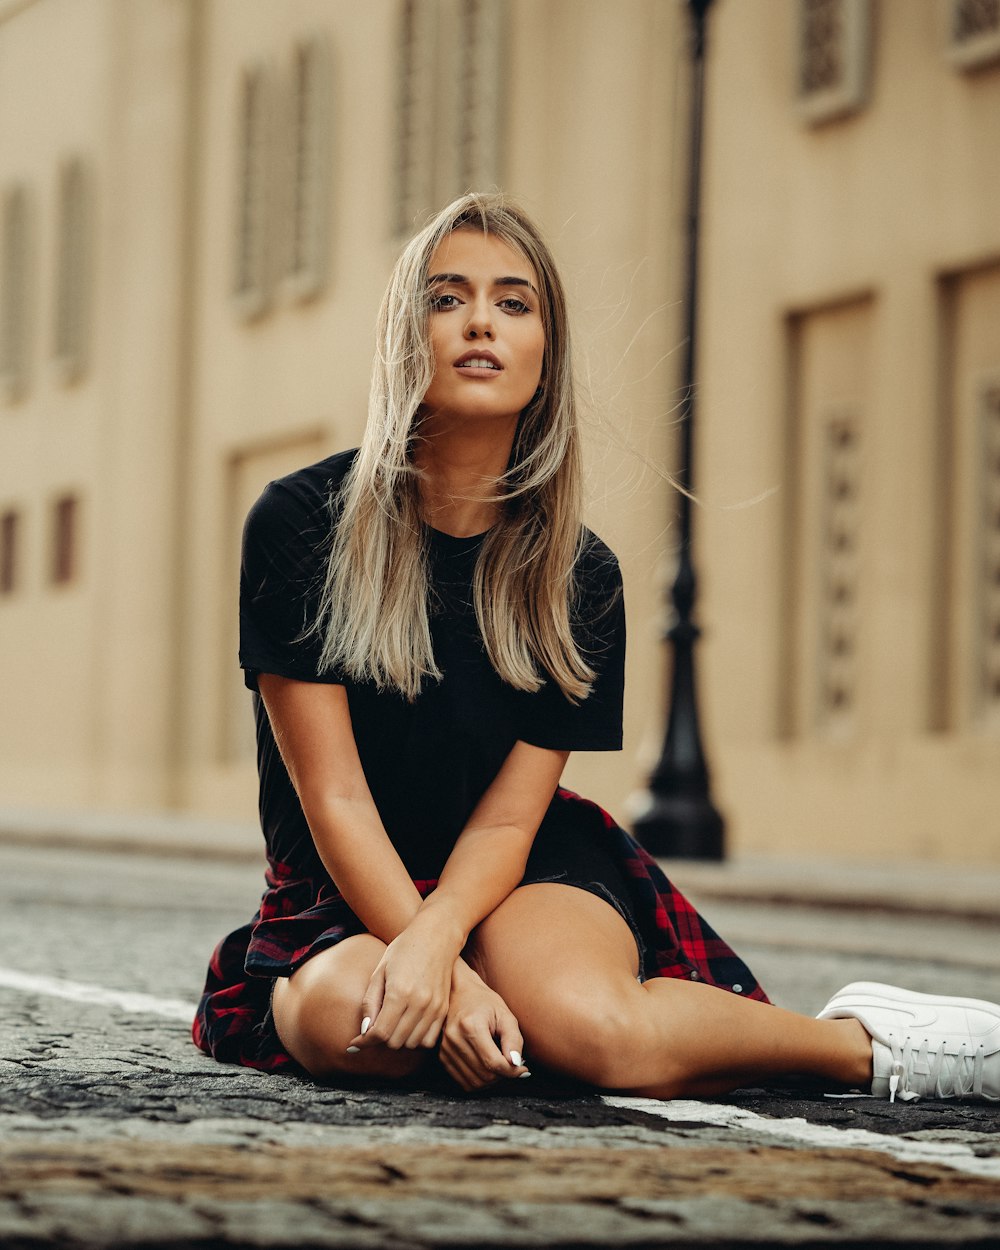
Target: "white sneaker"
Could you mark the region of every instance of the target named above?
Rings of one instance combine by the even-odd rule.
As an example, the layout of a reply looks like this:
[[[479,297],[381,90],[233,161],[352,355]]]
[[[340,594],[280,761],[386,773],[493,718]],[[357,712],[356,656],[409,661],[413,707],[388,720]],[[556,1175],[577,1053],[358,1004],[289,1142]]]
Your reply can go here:
[[[1000,1101],[1000,1006],[981,1000],[927,995],[888,985],[861,982],[851,984],[836,993],[817,1017],[821,1019],[856,1018],[872,1036],[874,1069],[872,1095],[907,1100],[923,1097],[942,1099],[961,1098]]]

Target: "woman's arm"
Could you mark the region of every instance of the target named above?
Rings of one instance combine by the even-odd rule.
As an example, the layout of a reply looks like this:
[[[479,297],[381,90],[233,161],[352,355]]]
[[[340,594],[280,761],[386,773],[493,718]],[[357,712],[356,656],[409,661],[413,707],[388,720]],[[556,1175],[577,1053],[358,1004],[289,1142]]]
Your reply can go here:
[[[388,943],[406,928],[421,906],[421,897],[386,833],[368,787],[355,742],[346,693],[341,685],[306,682],[260,673],[258,684],[278,747],[301,804],[320,858],[341,894],[369,932]]]
[[[458,953],[464,946],[472,929],[511,893],[521,879],[534,836],[558,784],[568,754],[516,742],[498,774],[479,801],[449,857],[437,888],[424,903],[383,827],[358,756],[345,690],[339,685],[304,682],[262,673],[258,684],[279,749],[302,806],[319,854],[342,896],[369,931],[387,943],[397,937],[420,912],[451,934]]]
[[[422,911],[441,923],[458,929],[463,935],[463,947],[472,929],[501,903],[521,882],[532,843],[561,777],[569,752],[546,749],[518,741],[474,810],[447,861],[436,890],[422,903]]]
[[[453,969],[467,937],[458,921],[441,914],[424,918],[420,895],[382,825],[357,752],[346,694],[342,686],[298,681],[261,672],[258,684],[281,755],[294,785],[320,857],[342,896],[369,932],[388,944],[359,1007],[358,1024],[365,1029],[364,1016],[372,1023],[366,1044],[384,1044],[392,1048],[434,1046],[449,1005]]]
[[[516,888],[523,876],[531,845],[560,778],[568,753],[517,742],[494,780],[477,805],[448,859],[436,890],[422,903],[421,918],[435,918],[447,928],[456,926],[467,935]],[[478,1089],[504,1078],[528,1076],[521,1057],[523,1041],[517,1021],[506,1004],[462,959],[455,960],[448,1014],[441,1036],[440,1058],[447,1071],[466,1090]]]
[[[342,686],[298,681],[262,672],[258,684],[278,746],[294,786],[321,859],[341,894],[369,932],[386,942],[388,948],[361,1002],[358,1015],[373,1022],[363,1041],[359,1033],[352,1045],[429,1046],[436,1044],[454,989],[462,991],[465,1009],[479,1008],[486,995],[477,975],[458,958],[473,928],[509,895],[521,880],[532,841],[557,785],[568,754],[518,742],[471,815],[448,860],[436,890],[423,902],[382,824],[358,756],[345,690]],[[480,1067],[500,1056],[488,1032],[473,1043]]]

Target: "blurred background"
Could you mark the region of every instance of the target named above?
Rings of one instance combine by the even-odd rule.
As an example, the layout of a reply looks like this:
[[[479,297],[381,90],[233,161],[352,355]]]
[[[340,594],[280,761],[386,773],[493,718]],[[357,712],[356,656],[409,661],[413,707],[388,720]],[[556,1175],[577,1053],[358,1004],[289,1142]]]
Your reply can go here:
[[[232,823],[254,820],[256,787],[250,701],[236,664],[238,552],[244,514],[267,480],[357,442],[363,425],[376,310],[399,243],[431,212],[468,188],[503,188],[543,224],[570,290],[587,441],[589,521],[622,558],[630,626],[625,752],[574,759],[565,780],[627,820],[659,752],[666,704],[665,604],[677,543],[669,470],[675,464],[690,73],[687,4],[671,0],[0,0],[0,812],[180,813]],[[717,801],[735,854],[1000,863],[1000,0],[715,0],[709,14],[705,116],[695,535],[703,639],[698,654],[702,722]]]

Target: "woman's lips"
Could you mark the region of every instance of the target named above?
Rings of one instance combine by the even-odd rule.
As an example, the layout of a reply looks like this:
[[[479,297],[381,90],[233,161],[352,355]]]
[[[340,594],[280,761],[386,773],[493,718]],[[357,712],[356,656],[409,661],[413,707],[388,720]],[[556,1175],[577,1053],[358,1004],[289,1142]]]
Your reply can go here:
[[[468,351],[456,360],[454,367],[465,374],[477,377],[486,377],[493,376],[503,370],[502,366],[497,358],[491,352],[483,350]]]

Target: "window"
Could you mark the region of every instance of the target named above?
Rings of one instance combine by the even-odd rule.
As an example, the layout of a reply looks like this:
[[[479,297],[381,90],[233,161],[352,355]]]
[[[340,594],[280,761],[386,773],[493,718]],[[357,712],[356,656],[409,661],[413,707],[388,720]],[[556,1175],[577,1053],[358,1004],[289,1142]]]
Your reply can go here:
[[[943,274],[940,287],[939,360],[941,396],[934,451],[937,480],[934,494],[935,556],[930,607],[933,632],[928,658],[932,679],[928,724],[935,732],[1000,734],[1000,354],[996,328],[1000,321],[1000,263],[993,262]]]
[[[797,96],[800,113],[809,124],[818,124],[848,115],[859,110],[866,101],[869,80],[871,11],[869,0],[798,0]]]
[[[951,0],[948,54],[953,63],[964,69],[974,69],[1000,60],[1000,0]]]
[[[50,579],[54,585],[64,585],[73,582],[78,574],[79,514],[79,501],[74,495],[64,495],[54,501],[52,516],[52,537]]]
[[[19,577],[19,553],[21,522],[20,514],[15,510],[9,509],[0,513],[0,596],[12,595],[18,587]]]
[[[455,193],[459,194],[468,189],[485,189],[496,181],[500,163],[499,136],[500,107],[499,102],[501,60],[497,53],[502,35],[499,7],[495,0],[469,0],[463,5],[460,29],[461,42],[458,60],[458,79],[461,97],[458,112],[458,165]]]
[[[395,233],[404,234],[411,232],[420,213],[427,211],[434,199],[434,134],[435,114],[434,93],[438,14],[436,0],[404,0],[401,10],[398,56],[397,92],[396,193]]]
[[[789,401],[785,419],[784,542],[784,581],[776,642],[780,659],[775,690],[778,736],[790,741],[797,738],[839,743],[864,737],[873,719],[873,705],[886,696],[873,677],[866,616],[881,588],[872,585],[872,562],[864,555],[867,543],[877,541],[866,524],[866,414],[871,411],[872,345],[876,341],[875,300],[866,293],[856,298],[790,314],[788,324]]]
[[[18,185],[7,190],[0,204],[0,393],[12,402],[23,397],[27,389],[30,347],[29,331],[30,309],[29,281],[32,246],[29,195],[26,187]]]
[[[59,171],[57,259],[53,353],[58,375],[67,383],[77,380],[85,370],[89,326],[90,280],[91,209],[87,170],[82,160],[75,158],[64,163]]]
[[[821,597],[820,618],[821,635],[818,648],[818,721],[831,730],[847,723],[855,703],[857,608],[858,589],[859,457],[857,423],[849,413],[828,419],[824,432],[824,470],[821,505],[823,512],[820,534]]]
[[[442,0],[405,0],[401,7],[398,78],[395,228],[398,233],[408,233],[423,215],[471,189],[489,189],[499,181],[501,157],[500,83],[503,58],[502,0],[454,0],[445,10]]]
[[[304,300],[317,296],[327,281],[329,242],[329,186],[331,171],[331,69],[328,45],[320,36],[300,40],[293,49],[288,77],[283,83],[280,100],[270,68],[261,62],[244,68],[239,87],[235,252],[232,288],[235,310],[246,321],[254,320],[271,308],[277,281],[291,297]]]
[[[259,65],[245,69],[240,86],[238,178],[233,294],[238,313],[248,320],[260,315],[268,306],[270,295],[268,232],[270,221],[270,183],[271,95],[269,77],[264,67]]]
[[[992,725],[1000,725],[1000,376],[983,385],[980,393],[979,522],[979,544],[978,608],[975,633],[977,638],[977,686],[980,718]]]
[[[331,91],[329,58],[326,44],[315,38],[298,44],[294,50],[288,108],[289,132],[286,139],[290,166],[287,179],[289,201],[287,219],[290,236],[287,242],[287,275],[292,293],[303,299],[316,295],[323,287],[326,277],[329,229],[328,218],[330,163],[330,133]]]

